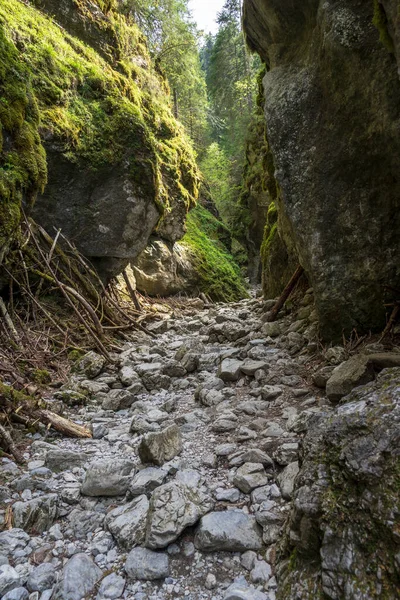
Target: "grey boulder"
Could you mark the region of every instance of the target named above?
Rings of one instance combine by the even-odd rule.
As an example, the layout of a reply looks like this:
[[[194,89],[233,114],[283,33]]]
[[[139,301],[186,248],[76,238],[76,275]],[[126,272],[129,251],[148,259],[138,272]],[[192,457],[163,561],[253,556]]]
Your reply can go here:
[[[30,540],[30,536],[26,532],[19,528],[15,527],[10,530],[1,532],[0,533],[0,554],[2,555],[11,556],[16,550],[20,550],[26,547]]]
[[[62,579],[58,585],[55,594],[55,600],[80,600],[92,592],[96,584],[102,576],[102,572],[86,554],[80,553],[74,555],[66,564],[63,571]]]
[[[140,459],[143,463],[152,463],[160,466],[172,459],[180,453],[182,449],[182,441],[180,429],[177,425],[172,425],[159,432],[153,432],[144,436],[139,446],[138,451]]]
[[[1,600],[28,600],[29,596],[29,592],[23,587],[17,587],[8,592],[3,596],[2,596]]]
[[[251,492],[253,489],[264,486],[268,484],[268,477],[265,471],[263,464],[259,463],[251,463],[247,462],[238,468],[233,478],[233,484],[243,492],[247,494]]]
[[[241,511],[232,510],[221,512],[213,512],[204,516],[201,521],[196,533],[195,540],[195,545],[199,550],[208,551],[220,551],[243,552],[250,550],[260,550],[262,547],[262,532],[254,517],[245,514]]]
[[[36,532],[41,533],[49,529],[56,519],[58,512],[58,496],[55,494],[50,494],[35,498],[26,502],[19,501],[14,503],[13,508],[13,513],[14,525],[18,528],[26,530],[33,530]]]
[[[282,497],[287,500],[291,499],[293,494],[295,478],[299,472],[299,462],[295,461],[286,466],[284,470],[278,475],[277,480],[281,490]]]
[[[148,467],[139,471],[134,477],[128,489],[128,493],[132,498],[144,494],[149,495],[153,490],[162,485],[167,475],[167,471],[154,467]]]
[[[106,515],[105,523],[120,547],[126,550],[129,550],[136,545],[143,543],[145,534],[146,523],[149,507],[147,496],[143,495],[135,499],[130,503],[116,508]]]
[[[106,362],[106,358],[92,351],[90,351],[81,358],[77,364],[75,368],[80,372],[84,373],[90,380],[100,374]]]
[[[42,563],[33,569],[30,574],[27,581],[27,587],[30,592],[34,592],[36,591],[43,592],[44,590],[52,588],[56,580],[56,574],[55,569],[53,565],[49,563]]]
[[[88,496],[116,496],[124,494],[127,490],[131,479],[130,475],[134,466],[131,461],[122,459],[115,459],[113,460],[101,460],[92,462],[87,469],[81,489],[81,493]]]
[[[269,600],[269,596],[263,592],[260,591],[252,587],[247,586],[247,584],[238,582],[231,585],[226,591],[223,600]]]
[[[8,592],[16,588],[21,587],[22,582],[20,577],[17,571],[11,566],[6,564],[0,566],[0,596],[2,596]]]
[[[218,372],[218,377],[225,382],[232,382],[236,381],[240,378],[241,374],[242,361],[236,360],[237,359],[225,358],[221,363]]]
[[[200,489],[195,489],[183,483],[174,481],[163,485],[154,491],[150,501],[150,507],[147,526],[145,545],[152,549],[156,549],[165,547],[177,539],[185,528],[194,524],[213,507],[213,503],[209,495],[204,492]]]
[[[125,570],[129,578],[144,580],[154,580],[167,578],[169,574],[169,559],[167,554],[152,551],[146,548],[139,547],[132,550],[128,556],[125,565]]]
[[[97,600],[116,600],[122,597],[126,583],[125,579],[115,573],[111,573],[102,580],[96,599]]]
[[[56,448],[48,451],[46,455],[45,462],[46,467],[55,472],[61,472],[59,471],[69,470],[75,467],[81,467],[88,459],[87,454]]]

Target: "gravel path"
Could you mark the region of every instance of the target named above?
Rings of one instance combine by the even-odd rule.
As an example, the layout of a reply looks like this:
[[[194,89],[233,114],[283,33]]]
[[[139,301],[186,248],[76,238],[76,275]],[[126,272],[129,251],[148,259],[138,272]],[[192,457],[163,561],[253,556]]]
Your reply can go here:
[[[289,510],[294,478],[298,470],[298,449],[310,415],[328,406],[322,390],[312,385],[309,364],[315,348],[315,321],[310,290],[296,316],[287,316],[275,323],[265,323],[265,306],[259,298],[210,308],[188,306],[184,314],[153,323],[156,340],[143,335],[133,336],[112,368],[93,352],[83,359],[68,383],[54,395],[54,404],[62,406],[69,417],[92,428],[93,439],[77,440],[33,434],[26,466],[21,468],[4,458],[2,462],[3,485],[0,493],[5,509],[12,504],[14,528],[0,534],[0,596],[6,600],[99,599],[275,600],[277,588],[274,562],[284,520]]]

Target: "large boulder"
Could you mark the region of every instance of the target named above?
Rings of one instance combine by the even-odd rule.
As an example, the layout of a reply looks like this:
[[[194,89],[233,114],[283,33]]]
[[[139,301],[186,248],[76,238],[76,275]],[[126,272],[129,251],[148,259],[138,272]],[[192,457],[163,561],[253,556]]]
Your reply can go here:
[[[283,600],[303,600],[322,597],[344,600],[390,598],[398,597],[400,578],[400,539],[398,533],[400,525],[400,368],[386,369],[378,376],[377,380],[355,390],[333,412],[317,415],[311,420],[303,446],[300,471],[296,479],[291,512],[281,546],[278,572],[280,576],[279,597]]]
[[[167,296],[182,292],[192,292],[196,287],[199,282],[199,278],[193,266],[193,258],[186,247],[178,243],[172,244],[160,239],[153,239],[139,255],[132,264],[133,272],[135,277],[137,289],[141,292],[153,296]]]
[[[157,488],[153,493],[150,502],[150,507],[148,516],[145,545],[151,549],[163,548],[175,541],[186,527],[193,525],[205,514],[212,509],[213,504],[209,495],[200,488],[196,488],[178,481],[173,481]]]
[[[158,235],[172,243],[183,237],[187,212],[197,198],[199,178],[191,146],[182,128],[173,118],[164,82],[152,65],[144,37],[135,24],[122,13],[120,3],[65,0],[35,0],[17,13],[7,0],[4,4],[6,27],[11,39],[19,38],[26,70],[19,78],[33,83],[29,95],[40,120],[40,133],[47,158],[47,187],[44,174],[38,183],[41,192],[33,209],[33,218],[52,234],[55,228],[61,230],[95,266],[105,281],[116,274],[145,248],[152,233],[157,228]],[[43,66],[42,52],[54,53],[57,59],[51,67]],[[34,48],[29,42],[32,28],[45,34],[38,37]],[[32,176],[37,166],[32,162],[26,168]],[[121,64],[130,66],[121,70]]]
[[[400,242],[400,140],[398,133],[400,122],[400,83],[396,61],[385,42],[393,32],[397,49],[399,36],[398,3],[392,0],[361,2],[357,0],[244,0],[244,27],[249,47],[258,52],[268,68],[264,81],[267,135],[273,158],[271,165],[280,190],[276,199],[278,211],[278,230],[289,246],[294,245],[299,259],[313,285],[322,334],[325,339],[341,338],[343,330],[347,334],[355,327],[359,330],[381,329],[385,323],[385,301],[390,293],[387,286],[400,289],[400,263],[398,259]],[[373,25],[374,3],[380,14]]]

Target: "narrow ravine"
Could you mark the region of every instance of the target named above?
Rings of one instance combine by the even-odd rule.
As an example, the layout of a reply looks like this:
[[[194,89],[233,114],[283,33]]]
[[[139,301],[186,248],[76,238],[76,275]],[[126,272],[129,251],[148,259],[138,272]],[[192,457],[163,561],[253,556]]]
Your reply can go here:
[[[298,353],[314,330],[311,292],[305,295],[299,316],[311,319],[304,333],[304,322],[288,316],[276,323],[263,323],[265,306],[259,298],[201,308],[201,301],[190,303],[180,316],[153,323],[154,340],[143,334],[135,335],[119,357],[118,367],[105,366],[103,358],[91,352],[80,364],[80,369],[63,388],[54,394],[55,402],[64,404],[69,417],[92,428],[93,439],[76,440],[33,434],[33,442],[26,452],[27,465],[21,468],[3,458],[10,481],[0,491],[13,502],[13,529],[0,533],[0,555],[10,562],[9,577],[29,590],[32,598],[154,599],[274,600],[276,591],[274,553],[289,506],[294,478],[298,471],[298,448],[308,416],[327,408],[323,392],[311,384],[308,371],[309,353]],[[26,589],[11,585],[7,600],[28,598]],[[303,334],[295,333],[302,324]]]

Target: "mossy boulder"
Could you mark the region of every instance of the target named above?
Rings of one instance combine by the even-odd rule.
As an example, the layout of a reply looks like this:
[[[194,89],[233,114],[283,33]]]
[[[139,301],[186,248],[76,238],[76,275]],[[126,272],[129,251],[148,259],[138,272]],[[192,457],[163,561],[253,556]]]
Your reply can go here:
[[[51,233],[59,227],[97,267],[106,280],[144,248],[152,232],[156,230],[172,242],[183,236],[186,214],[198,195],[199,178],[191,146],[182,128],[172,116],[166,83],[153,68],[144,37],[136,25],[118,11],[117,3],[65,0],[36,0],[32,4],[11,0],[4,0],[0,6],[0,30],[7,46],[5,66],[0,74],[2,81],[8,72],[16,80],[17,94],[6,89],[5,101],[14,103],[19,112],[17,123],[7,123],[4,109],[0,115],[3,133],[2,169],[10,180],[10,171],[17,184],[7,181],[7,189],[0,188],[3,208],[10,194],[15,198],[16,210],[7,210],[7,217],[17,224],[19,204],[24,198],[32,198],[43,190],[46,176],[45,148],[47,155],[48,185],[37,199],[32,216]],[[9,137],[22,168],[10,162]],[[23,149],[18,146],[18,130],[25,135]]]
[[[244,26],[248,43],[264,60],[268,71],[264,78],[267,137],[275,168],[275,175],[280,191],[277,200],[279,219],[287,238],[289,233],[297,255],[314,289],[322,336],[328,340],[341,339],[343,332],[347,335],[355,328],[359,331],[380,330],[385,326],[386,305],[394,299],[390,289],[400,288],[400,180],[398,176],[400,168],[400,83],[395,55],[381,42],[382,34],[374,24],[376,7],[373,0],[306,0],[294,3],[290,0],[244,0]],[[379,6],[396,5],[396,22],[386,13],[388,35],[398,30],[398,2],[383,0]]]
[[[311,600],[327,598],[345,600],[392,600],[400,595],[400,540],[399,536],[400,518],[400,368],[382,370],[376,381],[358,388],[345,398],[340,406],[333,411],[313,417],[302,445],[300,472],[296,479],[293,503],[278,557],[279,587],[278,597],[282,600]]]
[[[224,225],[212,214],[199,204],[189,213],[187,221],[187,232],[181,242],[190,254],[192,263],[198,278],[198,291],[204,293],[216,301],[236,301],[247,296],[246,287],[240,269],[227,249],[224,243],[227,234]]]

